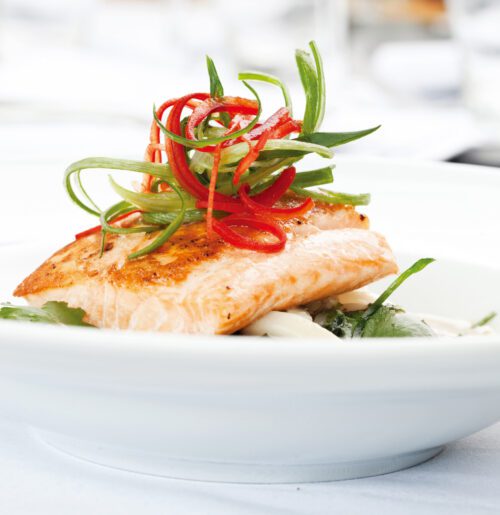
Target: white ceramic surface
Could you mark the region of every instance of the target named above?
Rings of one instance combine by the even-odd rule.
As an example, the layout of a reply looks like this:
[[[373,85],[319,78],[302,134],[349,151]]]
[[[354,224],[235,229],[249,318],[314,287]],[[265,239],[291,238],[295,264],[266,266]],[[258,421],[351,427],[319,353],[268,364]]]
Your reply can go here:
[[[474,432],[500,419],[500,336],[453,339],[419,339],[340,342],[276,340],[233,337],[197,337],[75,329],[4,322],[0,324],[0,408],[2,416],[18,420],[32,427],[37,436],[69,453],[112,466],[154,474],[207,480],[262,482],[316,481],[349,478],[388,472],[419,463],[434,456],[444,444]],[[463,318],[477,318],[500,305],[500,248],[498,231],[500,178],[498,171],[447,165],[413,164],[375,160],[341,160],[338,171],[347,189],[373,191],[375,205],[368,211],[377,229],[385,231],[401,259],[402,267],[417,257],[432,255],[439,261],[406,284],[394,298],[410,309]],[[47,245],[14,245],[0,247],[0,297],[5,299],[17,281],[50,251]]]

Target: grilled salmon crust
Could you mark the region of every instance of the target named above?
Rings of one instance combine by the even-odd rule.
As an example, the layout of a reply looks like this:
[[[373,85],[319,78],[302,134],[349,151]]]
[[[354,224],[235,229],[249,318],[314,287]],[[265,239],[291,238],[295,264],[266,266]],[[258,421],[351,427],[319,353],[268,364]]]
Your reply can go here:
[[[13,295],[25,297],[30,304],[39,306],[49,300],[66,301],[70,306],[83,308],[87,314],[87,321],[98,327],[187,333],[228,334],[238,330],[272,310],[287,309],[307,302],[358,288],[397,271],[393,255],[384,238],[368,229],[368,219],[349,206],[318,205],[304,217],[289,221],[284,225],[288,238],[285,250],[276,254],[265,254],[232,247],[221,240],[207,238],[205,223],[186,224],[160,249],[136,260],[126,260],[129,254],[148,244],[155,235],[137,234],[108,236],[103,256],[99,259],[100,235],[94,235],[74,241],[54,254],[18,286]]]

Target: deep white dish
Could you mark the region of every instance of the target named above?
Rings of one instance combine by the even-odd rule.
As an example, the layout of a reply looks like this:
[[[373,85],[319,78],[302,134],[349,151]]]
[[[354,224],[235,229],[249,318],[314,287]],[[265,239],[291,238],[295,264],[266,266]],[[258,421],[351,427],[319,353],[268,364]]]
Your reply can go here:
[[[189,336],[101,331],[4,322],[0,324],[0,408],[2,415],[31,426],[38,437],[58,448],[88,460],[138,472],[185,478],[242,482],[288,482],[345,479],[389,472],[420,463],[437,454],[444,444],[484,428],[500,419],[500,336],[421,339],[387,339],[334,342],[260,338]],[[341,160],[338,173],[347,189],[373,191],[375,207],[368,210],[375,228],[386,233],[404,267],[417,257],[434,256],[439,261],[406,283],[393,299],[410,309],[472,320],[500,307],[500,237],[497,227],[500,211],[496,198],[500,187],[500,174],[494,170],[435,164],[415,164],[368,160]],[[0,246],[0,298],[7,301],[13,286],[54,248],[32,243]]]

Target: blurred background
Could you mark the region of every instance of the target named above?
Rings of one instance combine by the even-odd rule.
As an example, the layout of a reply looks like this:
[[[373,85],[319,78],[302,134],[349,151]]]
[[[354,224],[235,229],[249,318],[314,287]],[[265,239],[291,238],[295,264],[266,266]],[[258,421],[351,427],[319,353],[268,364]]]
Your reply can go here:
[[[382,123],[383,127],[377,134],[347,146],[340,152],[400,158],[461,161],[500,166],[500,0],[167,0],[0,0],[0,157],[2,161],[66,162],[90,155],[110,155],[141,159],[147,139],[153,103],[189,91],[208,89],[204,57],[209,53],[217,65],[227,92],[244,93],[236,79],[238,71],[258,68],[278,75],[288,82],[300,113],[302,94],[295,69],[294,48],[305,47],[313,37],[319,43],[327,69],[328,106],[325,124],[330,130],[361,129]]]

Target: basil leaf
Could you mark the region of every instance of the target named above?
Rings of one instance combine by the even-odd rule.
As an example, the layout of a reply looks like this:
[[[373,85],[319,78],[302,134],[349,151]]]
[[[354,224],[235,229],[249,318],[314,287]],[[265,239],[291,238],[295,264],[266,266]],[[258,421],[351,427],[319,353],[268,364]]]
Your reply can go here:
[[[423,321],[419,320],[404,313],[399,309],[392,306],[381,306],[374,315],[369,318],[364,326],[361,336],[364,338],[369,337],[373,338],[390,337],[416,337],[435,336],[435,334],[429,326]]]
[[[399,337],[413,337],[436,336],[432,330],[426,323],[406,314],[401,308],[392,305],[388,306],[381,306],[364,324],[360,333],[358,327],[363,323],[366,311],[362,311],[346,313],[340,310],[332,310],[324,319],[322,326],[340,338],[352,338],[358,336],[364,338]]]
[[[8,303],[0,304],[0,319],[4,319],[39,323],[60,324],[65,325],[94,327],[83,321],[85,314],[84,310],[77,308],[70,308],[67,303],[63,302],[49,301],[40,308],[36,308],[27,306],[15,306]]]

